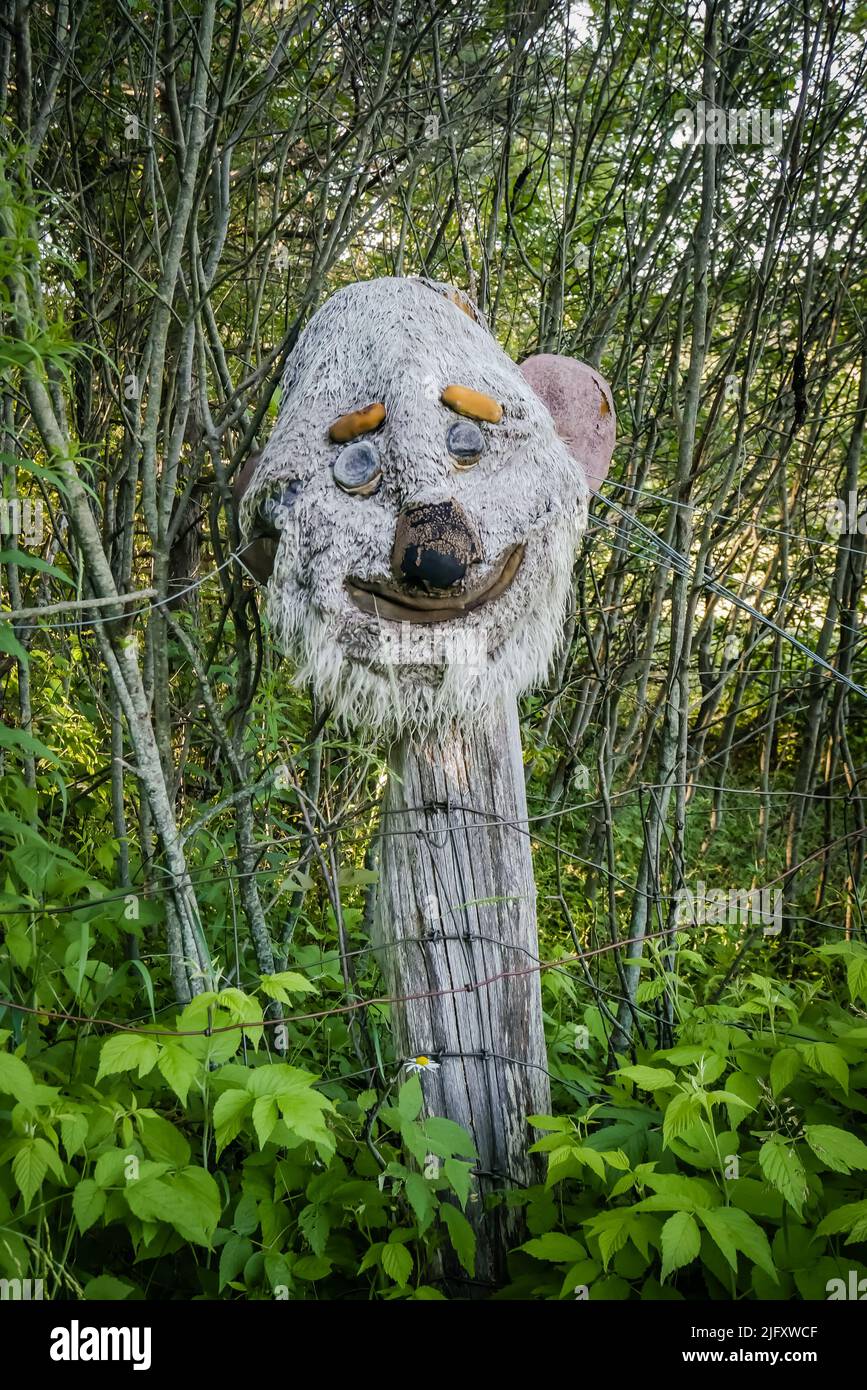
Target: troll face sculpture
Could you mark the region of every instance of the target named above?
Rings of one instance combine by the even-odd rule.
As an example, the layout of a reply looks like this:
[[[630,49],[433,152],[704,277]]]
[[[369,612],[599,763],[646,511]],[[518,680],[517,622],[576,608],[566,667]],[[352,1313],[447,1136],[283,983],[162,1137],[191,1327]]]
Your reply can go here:
[[[609,387],[596,372],[571,359],[541,354],[517,366],[501,350],[471,302],[452,287],[422,280],[385,278],[351,285],[335,293],[313,317],[287,363],[278,420],[263,452],[249,461],[236,486],[245,564],[268,588],[268,614],[278,643],[297,663],[296,680],[306,682],[344,725],[395,734],[475,721],[506,696],[523,692],[545,677],[560,639],[569,596],[575,547],[586,527],[589,493],[605,477],[614,441],[614,414]]]

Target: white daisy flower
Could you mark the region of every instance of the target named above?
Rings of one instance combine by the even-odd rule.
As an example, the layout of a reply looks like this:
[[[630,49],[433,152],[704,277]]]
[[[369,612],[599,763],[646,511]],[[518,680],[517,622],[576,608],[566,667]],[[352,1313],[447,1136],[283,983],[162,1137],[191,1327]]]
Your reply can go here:
[[[433,1059],[425,1055],[419,1055],[405,1062],[405,1070],[412,1073],[419,1073],[423,1071],[431,1071],[439,1069],[440,1064]]]

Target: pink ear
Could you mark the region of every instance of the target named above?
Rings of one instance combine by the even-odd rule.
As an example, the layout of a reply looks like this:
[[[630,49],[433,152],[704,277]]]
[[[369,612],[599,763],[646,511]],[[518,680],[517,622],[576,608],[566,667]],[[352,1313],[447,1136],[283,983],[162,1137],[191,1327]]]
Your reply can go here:
[[[585,364],[571,358],[554,354],[537,354],[524,361],[519,367],[528,383],[543,401],[552,417],[558,433],[584,470],[590,487],[597,490],[607,475],[615,442],[615,417],[610,387],[601,375]]]

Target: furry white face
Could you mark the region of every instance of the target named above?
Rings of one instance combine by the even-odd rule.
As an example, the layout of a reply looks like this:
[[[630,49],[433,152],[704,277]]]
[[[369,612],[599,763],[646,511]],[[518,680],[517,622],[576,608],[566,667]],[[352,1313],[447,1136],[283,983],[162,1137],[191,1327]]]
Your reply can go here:
[[[297,663],[297,673],[347,726],[394,733],[477,719],[505,694],[523,692],[546,675],[562,631],[575,547],[586,525],[589,491],[585,468],[559,434],[548,408],[521,370],[504,354],[469,303],[449,287],[408,279],[379,279],[346,287],[325,303],[304,331],[286,367],[279,418],[266,447],[242,482],[241,525],[253,566],[263,578],[274,561],[268,585],[268,611],[278,642]],[[609,456],[614,417],[606,387],[596,376],[592,402]]]

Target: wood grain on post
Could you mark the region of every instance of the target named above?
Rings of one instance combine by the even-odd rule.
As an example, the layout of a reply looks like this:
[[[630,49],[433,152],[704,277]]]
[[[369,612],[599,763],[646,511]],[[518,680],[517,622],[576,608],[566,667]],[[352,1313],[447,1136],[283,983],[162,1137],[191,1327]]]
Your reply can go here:
[[[499,1205],[491,1212],[484,1211],[484,1194],[539,1182],[543,1174],[537,1157],[527,1152],[536,1135],[525,1119],[529,1114],[551,1113],[539,976],[536,971],[477,987],[475,982],[534,964],[538,958],[535,891],[517,710],[513,699],[482,727],[462,734],[445,730],[419,747],[407,736],[392,749],[383,823],[381,886],[375,934],[378,958],[391,994],[402,996],[444,990],[440,997],[414,999],[393,1007],[396,1046],[405,1059],[424,1054],[440,1064],[421,1075],[426,1114],[449,1117],[470,1132],[478,1152],[477,1177],[466,1213],[477,1233],[476,1278],[482,1286],[503,1278],[507,1250],[522,1240],[521,1210]]]

